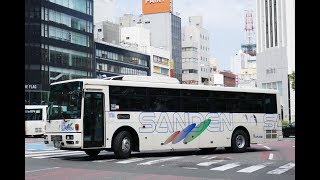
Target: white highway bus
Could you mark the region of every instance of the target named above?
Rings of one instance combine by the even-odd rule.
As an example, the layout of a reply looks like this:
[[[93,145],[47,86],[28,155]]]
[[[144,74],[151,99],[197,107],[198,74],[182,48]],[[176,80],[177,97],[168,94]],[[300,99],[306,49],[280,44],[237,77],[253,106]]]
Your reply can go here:
[[[45,130],[44,128],[47,115],[46,112],[47,105],[25,105],[25,135],[28,136],[40,136],[44,134]]]
[[[88,156],[97,156],[101,150],[114,151],[116,158],[129,158],[132,152],[167,150],[171,151],[185,149],[197,149],[212,150],[218,147],[224,147],[228,150],[235,152],[245,152],[250,145],[256,143],[263,143],[282,139],[279,99],[276,90],[258,89],[245,89],[230,87],[217,87],[213,86],[180,84],[176,78],[161,78],[128,75],[102,79],[76,79],[52,83],[50,87],[48,117],[44,142],[57,148],[68,150],[84,150]]]

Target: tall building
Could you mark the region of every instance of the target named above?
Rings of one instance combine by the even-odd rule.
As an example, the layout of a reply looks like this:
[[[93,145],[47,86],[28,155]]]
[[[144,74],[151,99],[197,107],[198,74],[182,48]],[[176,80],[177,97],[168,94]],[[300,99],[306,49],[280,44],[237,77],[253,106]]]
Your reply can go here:
[[[220,75],[221,75],[218,71],[218,63],[216,58],[211,57],[209,61],[210,73],[209,85],[221,85],[222,87],[223,83],[222,81],[219,81],[219,76]],[[217,74],[220,74],[218,75],[217,77]],[[218,79],[216,78],[218,77]],[[222,79],[223,81],[223,78]]]
[[[247,53],[245,53],[241,50],[239,50],[239,51],[236,55],[231,57],[231,71],[235,74],[236,74],[238,78],[238,82],[237,86],[239,87],[246,88],[252,88],[257,87],[256,83],[257,79],[256,60],[256,56],[253,56]]]
[[[110,22],[111,21],[103,21],[94,24],[94,39],[99,41],[103,41],[114,44],[119,45],[120,43],[120,28],[118,24]]]
[[[125,14],[121,17],[119,17],[118,22],[121,28],[122,27],[130,27],[138,25],[136,24],[142,24],[143,26],[142,20],[143,22],[143,16],[142,14],[138,16],[138,15],[129,14]]]
[[[257,0],[257,42],[257,78],[258,88],[277,89],[281,97],[280,102],[282,106],[282,116],[284,120],[294,121],[295,113],[295,93],[292,88],[288,76],[290,74],[295,70],[295,0]]]
[[[182,78],[182,83],[189,84],[208,84],[210,77],[210,57],[209,52],[210,48],[209,41],[209,34],[207,30],[203,27],[202,16],[193,16],[189,18],[189,24],[183,28],[182,39],[182,73],[183,71]]]
[[[140,25],[135,25],[137,26],[129,27],[122,27],[121,30],[121,46],[134,49],[146,53],[150,55],[151,76],[170,76],[170,51],[164,49],[151,46],[149,45],[151,44],[150,39],[150,30],[145,28],[144,27]]]
[[[111,76],[124,75],[134,75],[149,76],[151,75],[150,66],[150,55],[146,54],[119,46],[117,45],[101,41],[95,41],[96,54],[96,76],[99,77],[107,76],[107,77]]]
[[[174,77],[178,79],[181,83],[182,79],[182,64],[181,41],[181,18],[177,15],[173,13],[172,6],[172,0],[156,1],[142,0],[142,15],[137,16],[131,15],[126,15],[120,18],[119,17],[119,21],[120,27],[127,27],[134,26],[140,24],[144,27],[150,30],[151,46],[164,49],[170,51],[170,61],[172,61],[174,65]]]
[[[93,56],[93,0],[25,0],[25,104],[42,104],[48,102],[48,93],[50,83],[57,81],[85,77],[93,77],[95,72],[95,64]]]

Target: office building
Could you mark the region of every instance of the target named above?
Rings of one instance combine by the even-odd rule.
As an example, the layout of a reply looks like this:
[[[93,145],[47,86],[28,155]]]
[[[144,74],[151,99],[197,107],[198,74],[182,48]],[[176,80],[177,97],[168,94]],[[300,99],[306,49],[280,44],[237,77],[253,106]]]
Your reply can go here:
[[[182,83],[187,84],[203,84],[208,85],[210,77],[210,57],[209,52],[210,48],[209,41],[209,34],[207,30],[203,27],[202,16],[193,16],[189,18],[189,24],[183,28],[182,39]]]
[[[25,104],[45,104],[48,100],[49,85],[53,82],[77,78],[83,78],[94,77],[95,71],[95,64],[93,56],[93,0],[25,0]]]
[[[295,69],[295,0],[257,0],[257,42],[257,84],[259,88],[274,89],[278,90],[281,97],[280,100],[282,107],[281,113],[284,120],[290,121],[294,121],[295,115],[295,92],[292,88],[288,77]]]
[[[96,76],[99,78],[112,76],[123,75],[134,75],[149,76],[151,75],[150,64],[150,56],[146,54],[139,52],[127,49],[123,47],[109,43],[101,41],[95,42],[96,52]]]
[[[144,27],[140,25],[135,25],[137,26],[129,27],[122,27],[121,30],[121,46],[129,48],[140,51],[146,53],[150,55],[151,69],[151,76],[170,76],[170,51],[164,49],[151,46],[149,45],[151,44],[150,39],[150,30],[145,28]]]
[[[174,67],[174,77],[178,79],[181,83],[182,79],[182,63],[181,40],[181,19],[178,15],[173,13],[172,0],[159,1],[155,3],[152,1],[148,1],[142,0],[142,15],[135,16],[127,14],[119,18],[119,23],[120,27],[128,27],[135,26],[140,24],[145,28],[149,29],[151,33],[150,36],[151,42],[151,46],[164,49],[170,51],[170,60]]]

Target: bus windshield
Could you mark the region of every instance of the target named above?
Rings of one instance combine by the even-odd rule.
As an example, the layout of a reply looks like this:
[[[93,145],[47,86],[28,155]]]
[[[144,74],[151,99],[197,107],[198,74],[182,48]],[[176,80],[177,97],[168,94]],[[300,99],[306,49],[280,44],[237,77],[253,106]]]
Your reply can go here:
[[[52,85],[50,87],[49,99],[48,116],[48,120],[67,119],[77,119],[81,118],[81,112],[82,90],[82,82],[69,82],[71,83],[67,83]]]

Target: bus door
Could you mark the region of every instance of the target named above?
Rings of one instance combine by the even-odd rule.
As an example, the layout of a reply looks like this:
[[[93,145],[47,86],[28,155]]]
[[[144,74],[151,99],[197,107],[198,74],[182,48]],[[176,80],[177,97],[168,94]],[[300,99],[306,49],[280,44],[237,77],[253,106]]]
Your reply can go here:
[[[85,92],[84,99],[84,108],[83,129],[83,148],[84,148],[104,147],[104,134],[105,128],[104,124],[105,120],[104,113],[104,93],[100,92]]]

